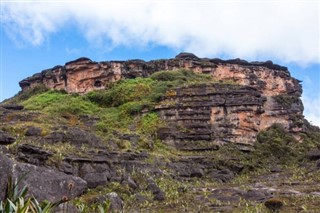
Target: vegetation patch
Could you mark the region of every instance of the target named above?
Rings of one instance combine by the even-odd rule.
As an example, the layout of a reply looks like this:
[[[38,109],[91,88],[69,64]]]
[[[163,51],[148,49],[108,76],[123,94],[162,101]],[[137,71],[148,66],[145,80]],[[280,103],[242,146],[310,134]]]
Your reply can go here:
[[[299,97],[295,96],[288,95],[284,94],[285,95],[278,95],[273,97],[273,99],[285,109],[290,109],[294,103],[299,103],[300,101]]]
[[[33,87],[27,89],[18,93],[13,97],[9,99],[5,100],[4,101],[3,103],[9,104],[18,103],[22,101],[26,100],[35,95],[43,93],[49,90],[44,84],[38,84]]]
[[[29,98],[28,100],[22,102],[26,109],[31,110],[36,110],[41,111],[47,113],[58,115],[64,113],[68,113],[76,115],[81,115],[94,114],[98,112],[98,107],[93,103],[84,99],[84,98],[78,95],[69,95],[64,92],[54,91],[56,90],[52,90],[39,94],[38,94]]]

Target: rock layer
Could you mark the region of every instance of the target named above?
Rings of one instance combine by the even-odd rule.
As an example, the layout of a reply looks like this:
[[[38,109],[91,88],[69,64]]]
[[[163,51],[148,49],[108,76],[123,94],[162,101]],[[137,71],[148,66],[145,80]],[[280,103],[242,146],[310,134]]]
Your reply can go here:
[[[142,60],[114,61],[95,62],[87,58],[80,58],[76,60],[68,62],[63,66],[59,65],[36,74],[19,82],[22,90],[32,87],[39,83],[45,84],[48,88],[59,89],[63,89],[71,93],[85,93],[93,90],[102,89],[112,82],[125,78],[146,77],[157,71],[164,70],[176,70],[182,68],[190,69],[199,73],[206,73],[211,74],[214,79],[219,80],[229,80],[239,84],[251,86],[257,88],[267,95],[286,94],[301,94],[302,90],[298,80],[291,77],[286,67],[284,67],[274,64],[270,61],[264,62],[249,62],[238,59],[228,60],[199,58],[193,54],[187,53],[181,53],[173,59],[163,59],[146,62]]]

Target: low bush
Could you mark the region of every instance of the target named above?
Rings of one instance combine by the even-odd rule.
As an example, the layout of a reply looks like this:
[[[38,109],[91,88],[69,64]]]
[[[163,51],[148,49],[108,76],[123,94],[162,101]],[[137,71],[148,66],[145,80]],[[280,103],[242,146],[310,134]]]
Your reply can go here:
[[[26,109],[31,110],[38,110],[52,114],[70,113],[75,115],[88,114],[95,114],[99,109],[95,104],[87,100],[80,96],[76,95],[70,95],[62,92],[56,91],[51,90],[34,96],[23,102],[22,102]]]
[[[34,86],[34,87],[26,89],[26,90],[18,92],[15,96],[7,100],[3,100],[5,101],[3,102],[7,104],[18,103],[22,101],[26,100],[35,95],[43,93],[49,90],[44,84],[38,84]]]
[[[180,69],[182,70],[170,71],[161,71],[153,73],[150,77],[151,79],[159,81],[178,81],[183,82],[206,81],[211,80],[211,79],[210,75],[200,74],[198,74],[192,71],[193,70]]]

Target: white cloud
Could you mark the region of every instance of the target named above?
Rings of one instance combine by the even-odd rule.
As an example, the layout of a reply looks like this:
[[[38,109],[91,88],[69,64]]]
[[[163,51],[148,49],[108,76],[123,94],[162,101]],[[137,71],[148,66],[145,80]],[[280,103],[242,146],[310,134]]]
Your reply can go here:
[[[40,45],[52,34],[71,23],[75,24],[89,42],[100,45],[109,44],[113,47],[119,45],[146,46],[152,43],[166,46],[179,50],[190,51],[204,57],[214,57],[221,54],[253,60],[258,57],[272,58],[288,62],[295,62],[300,64],[319,63],[319,2],[310,2],[284,1],[268,3],[264,1],[260,2],[239,2],[229,1],[225,3],[202,1],[198,2],[178,1],[174,2],[146,1],[133,2],[127,1],[116,1],[64,2],[39,3],[25,2],[15,3],[3,2],[3,23],[6,33],[17,41],[22,41],[36,45]]]
[[[307,120],[313,124],[314,125],[316,125],[320,127],[320,94],[317,94],[317,95],[313,97],[305,95],[302,96],[302,100],[304,105],[304,114]]]

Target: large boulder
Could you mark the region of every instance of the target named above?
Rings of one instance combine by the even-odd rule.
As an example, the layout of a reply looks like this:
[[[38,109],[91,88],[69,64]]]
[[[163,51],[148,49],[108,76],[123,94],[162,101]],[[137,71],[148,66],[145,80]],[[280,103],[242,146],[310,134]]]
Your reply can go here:
[[[0,200],[3,200],[5,198],[5,194],[7,187],[8,179],[12,178],[13,181],[17,180],[21,178],[18,189],[22,189],[22,187],[27,186],[30,194],[40,201],[47,200],[53,202],[57,202],[66,201],[76,197],[82,194],[87,188],[87,182],[79,177],[72,176],[55,170],[37,166],[25,163],[19,163],[12,160],[6,156],[0,153]]]
[[[27,129],[26,134],[25,132],[25,136],[41,136],[42,130],[41,128],[32,126],[29,126]]]
[[[15,138],[12,137],[7,133],[1,130],[0,131],[0,145],[7,145],[11,144],[15,142]]]
[[[102,185],[106,184],[111,177],[110,169],[108,165],[106,164],[94,164],[84,163],[79,170],[79,174],[83,179],[87,181],[89,189],[90,188],[94,188],[100,185]]]
[[[5,198],[5,194],[6,192],[8,179],[9,179],[11,175],[12,161],[6,156],[0,152],[0,200],[2,200]]]
[[[57,202],[69,200],[78,196],[82,194],[87,188],[87,182],[80,178],[75,176],[67,175],[61,172],[55,170],[24,163],[18,163],[13,166],[13,178],[17,179],[24,176],[21,181],[19,185],[22,187],[27,186],[30,194],[34,195],[36,199],[40,201],[47,200],[53,202]]]

